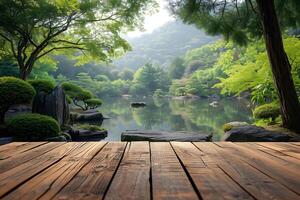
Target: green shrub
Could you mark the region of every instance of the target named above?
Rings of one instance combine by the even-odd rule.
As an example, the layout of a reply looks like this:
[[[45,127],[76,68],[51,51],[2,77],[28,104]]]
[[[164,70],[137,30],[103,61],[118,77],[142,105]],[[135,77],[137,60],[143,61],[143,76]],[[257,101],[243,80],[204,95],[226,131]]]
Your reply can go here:
[[[66,82],[62,84],[62,87],[67,95],[74,101],[83,101],[89,99],[91,99],[93,95],[92,94],[91,92],[82,88],[81,87],[71,83],[67,82]]]
[[[54,119],[48,116],[33,113],[29,114],[25,114],[19,115],[13,118],[8,125],[8,131],[13,134],[16,138],[20,140],[31,141],[35,141],[44,140],[47,138],[53,137],[57,137],[59,135],[60,129],[58,122]]]
[[[76,85],[68,82],[66,82],[62,84],[62,87],[66,93],[68,102],[70,102],[70,98],[74,104],[74,105],[79,107],[83,110],[87,110],[90,108],[94,109],[101,105],[102,103],[100,99],[93,98],[92,99],[93,95],[91,92]]]
[[[86,104],[86,109],[94,109],[102,105],[102,101],[100,99],[92,98],[93,99],[89,99],[83,102]]]
[[[157,97],[162,97],[166,94],[160,89],[157,89],[154,93],[154,95],[152,96]]]
[[[268,103],[270,104],[266,104],[256,107],[253,112],[254,118],[259,119],[267,119],[271,118],[273,122],[280,114],[280,109],[278,105],[274,103]]]
[[[41,92],[50,93],[55,87],[54,83],[50,82],[52,81],[46,80],[29,80],[28,83],[31,84],[32,88],[33,86],[36,92],[37,93]]]
[[[10,106],[20,104],[26,104],[31,102],[35,94],[35,89],[28,83],[27,82],[17,78],[13,77],[1,77],[0,80],[0,123],[3,123],[4,121],[5,112],[9,109]]]

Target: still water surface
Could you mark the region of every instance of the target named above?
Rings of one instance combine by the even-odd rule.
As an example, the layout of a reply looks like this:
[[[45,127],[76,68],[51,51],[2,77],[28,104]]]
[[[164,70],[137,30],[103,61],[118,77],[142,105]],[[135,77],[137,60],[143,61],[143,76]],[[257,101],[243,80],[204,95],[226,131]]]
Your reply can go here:
[[[222,138],[223,132],[222,128],[223,124],[232,121],[240,121],[253,122],[252,113],[248,102],[244,100],[230,99],[223,99],[219,101],[219,105],[215,107],[210,106],[211,101],[207,99],[191,100],[175,100],[163,98],[130,99],[118,98],[111,98],[107,99],[103,99],[103,103],[100,110],[105,117],[109,117],[111,119],[104,120],[102,126],[108,130],[108,136],[103,140],[112,141],[120,141],[122,131],[129,130],[151,130],[174,131],[192,131],[208,133],[213,133],[214,141],[218,141]],[[131,108],[130,103],[136,101],[142,101],[147,103],[147,107],[137,108]]]

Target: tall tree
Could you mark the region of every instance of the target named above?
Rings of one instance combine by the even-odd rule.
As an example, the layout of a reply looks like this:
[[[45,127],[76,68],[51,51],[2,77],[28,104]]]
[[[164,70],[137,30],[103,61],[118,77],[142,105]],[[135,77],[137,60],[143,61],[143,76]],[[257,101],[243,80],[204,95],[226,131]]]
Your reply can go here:
[[[289,27],[298,27],[300,23],[300,16],[299,12],[300,4],[299,0],[290,0],[288,1],[280,0],[255,0],[257,1],[245,0],[241,1],[237,0],[204,0],[200,1],[194,0],[169,0],[172,11],[186,22],[193,24],[200,28],[204,28],[209,34],[222,34],[226,39],[230,39],[237,43],[244,45],[253,38],[264,36],[266,48],[273,74],[274,81],[276,86],[281,108],[283,125],[288,128],[295,131],[300,132],[300,106],[291,74],[291,66],[283,46],[282,37],[280,26],[284,28]]]
[[[62,53],[66,55],[72,56],[82,63],[92,59],[105,61],[110,59],[110,58],[130,49],[129,45],[125,40],[120,37],[120,32],[130,30],[140,25],[147,8],[155,6],[154,0],[75,0],[70,1],[60,0],[11,0],[9,1],[0,1],[0,54],[5,57],[10,57],[15,59],[20,69],[20,78],[25,79],[31,72],[36,61],[50,54]]]

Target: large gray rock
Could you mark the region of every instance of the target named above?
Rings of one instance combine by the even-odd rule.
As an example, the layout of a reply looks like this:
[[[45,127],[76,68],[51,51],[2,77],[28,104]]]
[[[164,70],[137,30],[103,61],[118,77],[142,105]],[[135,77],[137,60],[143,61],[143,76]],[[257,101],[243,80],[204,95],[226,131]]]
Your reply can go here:
[[[283,133],[274,131],[270,131],[260,127],[248,125],[249,126],[246,126],[236,127],[229,131],[225,133],[223,140],[227,141],[238,142],[283,142],[294,141],[297,139],[290,135]]]
[[[72,138],[72,141],[98,141],[104,139],[106,136],[107,138],[107,130],[101,130],[103,131],[95,130],[91,131],[93,130],[76,129],[72,128],[72,129],[68,131],[68,135],[69,133]]]
[[[86,113],[76,114],[75,119],[75,121],[101,121],[99,122],[103,121],[104,117],[103,117],[102,113],[98,112],[95,112],[91,113]]]
[[[181,131],[183,132],[176,132],[156,131],[145,131],[129,130],[122,133],[121,138],[122,141],[158,141],[162,142],[163,141],[187,141],[191,142],[204,141],[211,141],[212,137],[212,135],[204,134],[203,133],[187,132]]]
[[[50,116],[56,119],[60,125],[68,124],[69,120],[69,116],[70,114],[69,110],[69,106],[66,99],[66,96],[63,89],[59,86],[58,85],[51,93],[47,94],[43,92],[38,93],[34,99],[32,108],[32,112]]]

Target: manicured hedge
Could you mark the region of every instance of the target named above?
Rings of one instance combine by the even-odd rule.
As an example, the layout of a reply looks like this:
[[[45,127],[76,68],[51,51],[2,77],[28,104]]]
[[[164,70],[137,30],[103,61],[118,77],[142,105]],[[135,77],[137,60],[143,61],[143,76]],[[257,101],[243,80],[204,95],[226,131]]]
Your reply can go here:
[[[274,103],[268,103],[270,104],[266,104],[256,107],[253,113],[255,118],[258,119],[267,119],[271,118],[274,121],[280,114],[280,109],[278,105]]]
[[[26,104],[31,102],[35,94],[35,89],[28,83],[27,82],[17,78],[13,77],[1,77],[0,80],[0,111],[2,123],[4,120],[4,116],[5,112],[9,109],[10,106],[20,104]]]
[[[14,135],[17,139],[27,141],[35,141],[44,140],[51,137],[55,137],[59,135],[60,131],[60,127],[57,121],[51,117],[34,113],[30,113],[32,114],[25,114],[19,115],[13,118],[8,125],[8,129],[10,133]]]
[[[29,80],[28,83],[32,85],[34,88],[36,92],[37,93],[42,92],[49,93],[55,88],[55,84],[50,81],[46,80]]]

